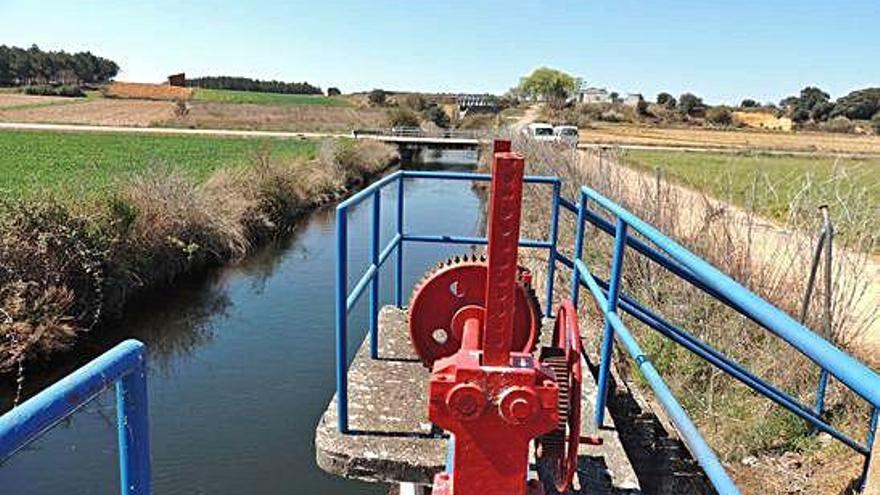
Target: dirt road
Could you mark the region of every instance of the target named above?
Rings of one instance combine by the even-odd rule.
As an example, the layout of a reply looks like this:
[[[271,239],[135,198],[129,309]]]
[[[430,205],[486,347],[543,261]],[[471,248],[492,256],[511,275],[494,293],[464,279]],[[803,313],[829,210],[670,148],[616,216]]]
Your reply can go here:
[[[65,132],[131,133],[140,134],[194,135],[263,138],[267,137],[276,138],[312,138],[335,137],[351,137],[350,134],[314,132],[255,131],[216,129],[192,129],[149,127],[106,126],[61,124],[19,123],[10,123],[0,122],[0,130],[31,130]]]
[[[751,255],[755,269],[760,270],[775,266],[781,270],[787,269],[794,258],[794,269],[806,279],[809,268],[809,260],[814,241],[808,236],[799,232],[793,232],[772,221],[752,215],[742,209],[680,185],[669,184],[683,204],[695,207],[681,209],[688,214],[676,220],[681,233],[693,233],[704,227],[703,215],[707,210],[707,200],[711,209],[724,209],[730,216],[733,224],[731,241],[742,246],[751,245]],[[876,256],[850,252],[835,246],[834,259],[834,279],[841,297],[846,293],[860,294],[851,298],[851,315],[836,315],[835,322],[839,323],[844,318],[851,318],[848,325],[853,328],[861,326],[863,330],[853,337],[849,348],[858,350],[859,358],[875,361],[880,348],[880,321],[877,317],[877,309],[880,304],[880,259]],[[616,171],[621,175],[616,179],[632,189],[621,194],[638,195],[643,184],[653,184],[656,178],[616,163]],[[817,309],[821,306],[820,298],[814,295],[813,307]]]

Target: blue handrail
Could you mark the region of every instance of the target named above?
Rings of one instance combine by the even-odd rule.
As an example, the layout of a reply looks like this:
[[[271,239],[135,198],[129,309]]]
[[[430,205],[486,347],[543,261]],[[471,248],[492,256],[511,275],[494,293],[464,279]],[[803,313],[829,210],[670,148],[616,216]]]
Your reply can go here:
[[[101,392],[115,384],[117,403],[117,422],[121,495],[150,495],[150,448],[149,443],[145,345],[135,340],[126,340],[0,417],[0,462],[4,461],[41,436],[58,423],[75,413],[80,407],[96,398]]]
[[[866,457],[864,469],[868,468],[880,403],[880,375],[850,356],[680,245],[614,202],[589,187],[581,187],[579,204],[566,209],[578,212],[578,227],[576,235],[574,260],[561,260],[575,269],[571,297],[577,304],[578,286],[583,285],[588,288],[602,311],[605,322],[598,383],[595,417],[597,424],[602,425],[607,392],[614,337],[621,341],[664,407],[692,452],[703,467],[713,485],[721,493],[739,493],[718,460],[620,318],[618,307],[635,318],[811,424]],[[619,293],[623,257],[626,247],[632,247],[653,261],[777,335],[813,361],[867,401],[873,408],[866,443],[861,444],[831,426],[813,409],[756,376],[712,347],[665,320],[629,296]],[[610,281],[597,279],[581,258],[584,239],[584,223],[590,223],[615,238]],[[594,202],[617,219],[613,234],[609,222],[588,207],[588,202]],[[627,233],[629,227],[659,248],[654,248]]]
[[[404,211],[404,184],[406,179],[456,180],[463,181],[491,181],[491,174],[457,172],[400,170],[379,180],[339,204],[336,209],[336,292],[335,297],[337,414],[338,428],[341,433],[349,433],[347,372],[348,360],[348,315],[366,289],[370,287],[369,317],[370,355],[375,360],[378,354],[379,271],[392,253],[397,252],[395,271],[395,304],[401,308],[403,303],[403,287],[402,276],[404,245],[408,243],[436,243],[470,245],[487,245],[486,237],[439,235],[418,235],[405,232]],[[370,263],[350,291],[348,287],[348,210],[368,199],[372,199],[370,233]],[[556,249],[561,180],[557,177],[537,176],[526,176],[525,183],[552,185],[553,203],[549,230],[551,239],[543,240],[521,239],[520,246],[528,248],[546,249],[551,253],[548,257],[548,274],[554,273],[557,256]],[[381,192],[395,182],[397,187],[396,232],[384,247],[380,248]],[[554,277],[549,276],[546,283],[547,314],[551,311]]]

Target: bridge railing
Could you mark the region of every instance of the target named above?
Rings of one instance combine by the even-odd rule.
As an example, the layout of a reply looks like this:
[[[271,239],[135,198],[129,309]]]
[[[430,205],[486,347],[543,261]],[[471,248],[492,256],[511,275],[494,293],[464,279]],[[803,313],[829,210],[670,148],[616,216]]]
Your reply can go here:
[[[863,471],[867,473],[880,407],[880,375],[807,328],[614,202],[588,187],[582,187],[577,206],[562,199],[562,207],[578,215],[573,261],[559,255],[560,260],[575,271],[569,296],[577,304],[581,285],[587,287],[603,313],[604,325],[594,422],[603,425],[613,346],[616,339],[622,343],[676,426],[681,436],[719,493],[739,493],[717,458],[620,317],[619,309],[713,365],[765,397],[866,457]],[[621,291],[621,279],[626,247],[631,248],[781,338],[868,402],[872,407],[865,444],[860,443],[834,428],[816,411],[772,384],[760,378],[704,342],[666,320],[647,307]],[[615,238],[609,281],[603,281],[594,275],[582,258],[586,222]],[[617,219],[614,224],[587,206],[592,202]],[[628,234],[631,228],[656,247]]]
[[[101,392],[115,384],[116,398],[120,485],[122,495],[150,495],[150,447],[149,443],[145,345],[135,340],[127,340],[75,371],[17,407],[0,416],[0,463],[4,462],[19,451],[98,396]]]
[[[487,131],[463,129],[440,129],[428,130],[415,127],[395,127],[391,128],[353,129],[352,136],[356,138],[368,136],[379,137],[427,138],[460,139],[476,140],[483,139],[488,135]]]
[[[441,233],[426,235],[413,234],[406,231],[404,217],[404,185],[406,180],[424,180],[491,181],[491,174],[430,171],[417,171],[401,170],[385,177],[339,204],[336,209],[336,282],[335,286],[337,410],[338,429],[342,433],[349,433],[347,368],[348,364],[348,315],[368,287],[370,292],[369,305],[369,337],[371,358],[378,359],[378,347],[379,331],[378,318],[380,298],[379,271],[391,255],[396,252],[394,279],[394,303],[401,308],[403,304],[403,264],[405,243],[435,243],[466,245],[487,245],[486,237],[454,236]],[[350,209],[369,199],[371,206],[369,265],[349,291],[348,218]],[[552,301],[557,239],[561,181],[558,177],[526,176],[525,183],[550,185],[553,197],[548,240],[521,239],[520,246],[548,250],[548,278],[545,286],[549,312]],[[397,200],[395,213],[396,231],[384,247],[380,246],[381,206],[381,192],[396,183]]]

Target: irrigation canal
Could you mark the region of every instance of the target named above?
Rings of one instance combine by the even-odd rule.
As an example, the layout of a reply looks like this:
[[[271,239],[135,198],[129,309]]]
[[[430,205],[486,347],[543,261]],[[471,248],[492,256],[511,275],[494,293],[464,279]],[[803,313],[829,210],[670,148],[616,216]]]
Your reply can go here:
[[[333,303],[335,220],[333,207],[314,212],[283,245],[274,245],[242,263],[151,296],[130,310],[118,327],[88,341],[85,352],[56,369],[53,376],[26,376],[26,389],[33,393],[127,337],[144,340],[150,351],[149,389],[154,492],[167,495],[200,494],[222,495],[300,493],[367,494],[387,493],[385,487],[342,480],[324,473],[314,464],[314,427],[334,390],[334,348]],[[0,491],[4,494],[107,494],[118,490],[114,397],[110,391],[0,467]],[[482,228],[482,205],[468,182],[407,181],[405,223],[413,234],[449,233],[476,236]],[[461,248],[430,244],[406,247],[404,278],[410,287],[438,260],[461,252]],[[350,215],[351,284],[364,268],[368,257],[369,200]],[[367,328],[367,297],[361,299],[350,320],[352,355]],[[383,246],[394,230],[395,187],[384,193],[382,211],[390,213],[383,226]],[[392,262],[382,272],[383,301],[392,301]],[[4,384],[2,410],[10,408],[9,384]]]

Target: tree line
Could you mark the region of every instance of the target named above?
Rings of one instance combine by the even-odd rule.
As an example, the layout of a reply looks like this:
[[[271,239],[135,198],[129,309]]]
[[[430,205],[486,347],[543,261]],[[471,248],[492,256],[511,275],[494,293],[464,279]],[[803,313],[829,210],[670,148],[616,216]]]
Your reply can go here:
[[[95,84],[107,82],[118,74],[119,66],[111,60],[86,52],[69,53],[64,51],[43,51],[36,44],[27,49],[4,45],[0,45],[0,86],[19,86],[57,84],[68,85]]]
[[[291,94],[322,94],[321,88],[310,84],[306,82],[295,82],[291,83],[273,80],[267,81],[243,77],[223,76],[211,76],[207,77],[194,78],[186,80],[186,85],[190,87],[195,87],[209,89],[234,90],[272,93]]]

